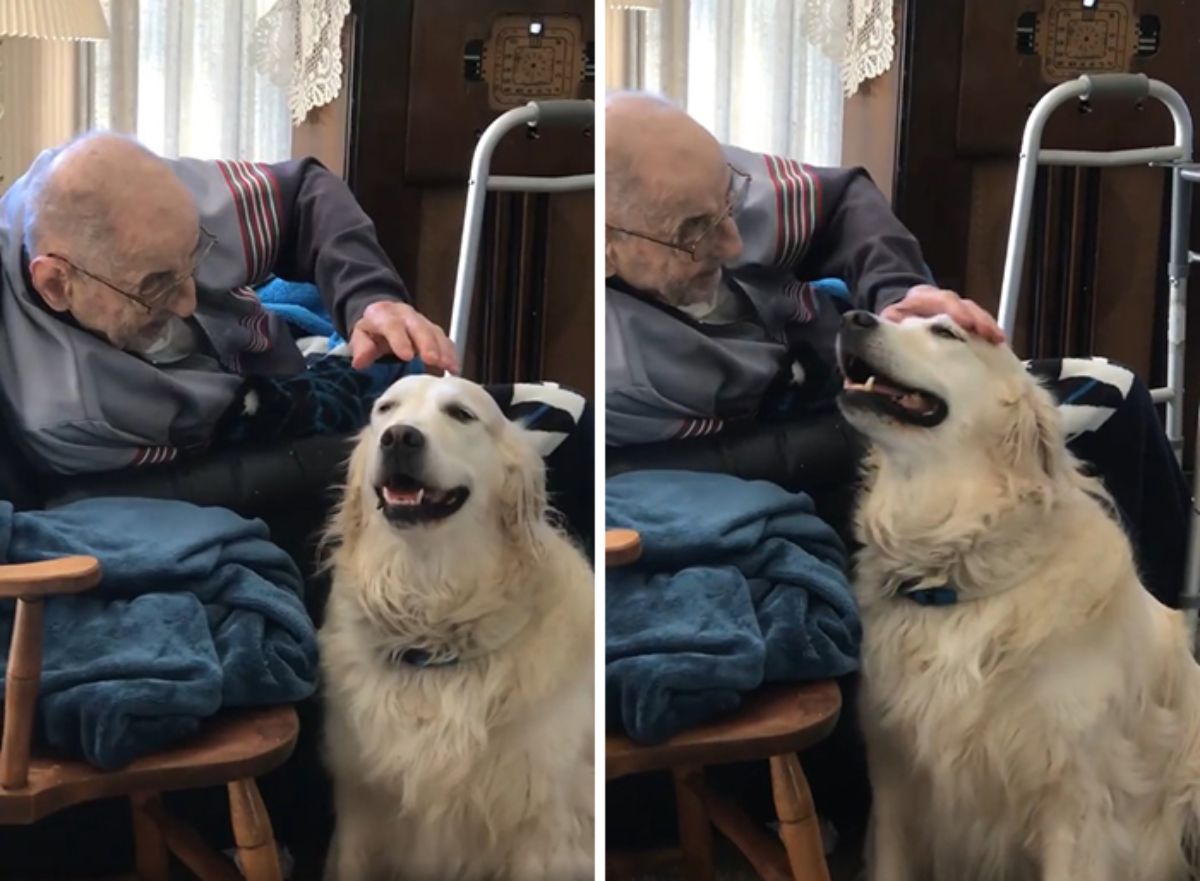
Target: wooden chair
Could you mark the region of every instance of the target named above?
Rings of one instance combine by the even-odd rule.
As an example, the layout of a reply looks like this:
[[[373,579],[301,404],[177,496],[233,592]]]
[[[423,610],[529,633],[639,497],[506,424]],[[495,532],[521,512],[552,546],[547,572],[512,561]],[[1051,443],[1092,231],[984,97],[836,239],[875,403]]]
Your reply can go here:
[[[142,881],[169,881],[171,853],[204,881],[280,881],[281,873],[271,825],[254,778],[284,763],[294,749],[299,727],[294,708],[287,706],[222,714],[185,745],[139,759],[120,771],[104,772],[78,761],[30,755],[36,697],[41,672],[43,600],[47,596],[78,593],[98,585],[101,573],[98,561],[89,557],[71,557],[33,564],[0,565],[0,599],[16,599],[16,615],[5,680],[3,734],[0,743],[0,824],[30,824],[54,812],[80,803],[125,796],[131,801],[136,877]],[[242,872],[206,844],[193,829],[165,812],[159,795],[164,792],[216,785],[227,786],[233,830]]]
[[[682,858],[684,877],[691,881],[711,881],[715,876],[712,829],[713,825],[738,847],[764,881],[830,881],[820,830],[809,786],[796,754],[824,739],[834,728],[841,709],[840,689],[832,680],[808,684],[766,687],[747,697],[735,713],[685,731],[658,745],[640,745],[619,732],[606,734],[606,780],[649,771],[668,771],[674,780],[680,848],[639,855],[608,853],[609,878],[625,878]],[[704,767],[755,760],[768,760],[782,844],[758,826],[739,806],[706,786]],[[606,567],[635,563],[641,553],[639,534],[629,530],[611,530],[606,533]]]

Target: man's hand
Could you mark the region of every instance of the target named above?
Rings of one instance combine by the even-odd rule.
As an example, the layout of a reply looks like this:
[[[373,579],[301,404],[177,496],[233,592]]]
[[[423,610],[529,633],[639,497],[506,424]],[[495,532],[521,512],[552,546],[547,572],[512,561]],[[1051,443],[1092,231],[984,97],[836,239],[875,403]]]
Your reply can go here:
[[[879,315],[886,320],[898,322],[908,317],[931,317],[945,313],[965,330],[995,344],[1005,343],[1005,334],[991,315],[972,301],[963,298],[954,292],[929,285],[917,285],[910,289],[902,300],[884,309]]]
[[[431,322],[407,304],[397,301],[378,301],[368,306],[354,327],[349,341],[354,369],[364,369],[381,357],[392,354],[406,363],[418,355],[430,373],[457,373],[460,368],[454,347],[440,327]]]

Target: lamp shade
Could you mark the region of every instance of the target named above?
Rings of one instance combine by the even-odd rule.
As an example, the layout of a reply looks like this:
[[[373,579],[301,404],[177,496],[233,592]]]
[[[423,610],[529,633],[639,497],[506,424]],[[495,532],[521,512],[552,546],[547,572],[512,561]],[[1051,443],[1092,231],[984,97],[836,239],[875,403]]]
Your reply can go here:
[[[0,37],[20,37],[40,39],[79,40],[96,40],[109,38],[109,31],[105,16],[99,0],[0,0]]]

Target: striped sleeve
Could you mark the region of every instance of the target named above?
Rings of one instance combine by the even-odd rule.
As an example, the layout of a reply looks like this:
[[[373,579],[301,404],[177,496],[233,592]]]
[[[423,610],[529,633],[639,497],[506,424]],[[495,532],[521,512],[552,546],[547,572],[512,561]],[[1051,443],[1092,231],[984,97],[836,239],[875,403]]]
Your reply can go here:
[[[279,183],[271,167],[265,164],[240,161],[217,161],[217,166],[228,189],[233,206],[245,261],[246,278],[251,286],[259,284],[271,274],[279,254],[284,207]]]
[[[803,259],[808,250],[816,225],[821,199],[821,182],[808,168],[793,160],[769,155],[764,157],[767,176],[771,185],[775,217],[775,231],[774,264],[780,266],[793,266]]]
[[[261,174],[251,176],[243,191],[247,218],[245,230],[249,266],[264,260],[274,274],[288,280],[315,283],[340,334],[346,338],[368,305],[379,300],[411,301],[403,281],[378,240],[374,226],[346,184],[312,157],[260,167]],[[276,205],[279,235],[273,239],[271,205]],[[278,187],[278,198],[273,204],[271,184]]]
[[[932,282],[918,242],[892,211],[887,200],[863,168],[804,168],[804,172],[812,178],[806,186],[815,191],[812,232],[800,257],[794,264],[797,276],[804,280],[836,278],[846,282],[854,307],[877,312],[901,299],[911,287]],[[793,186],[798,201],[804,187],[797,181]],[[795,227],[803,233],[804,227],[801,223]]]
[[[154,447],[140,447],[136,449],[131,462],[132,467],[137,467],[162,464],[174,461],[177,457],[179,452],[178,448],[165,446],[158,446]]]
[[[116,428],[104,422],[92,420],[81,420],[73,422],[46,426],[26,433],[25,439],[34,458],[50,470],[62,474],[77,474],[119,470],[131,467],[145,467],[173,462],[181,452],[177,447],[147,445],[148,439]]]
[[[912,286],[930,281],[918,243],[891,210],[887,200],[863,168],[834,168],[806,165],[792,158],[752,152],[726,145],[725,152],[730,165],[750,176],[748,194],[736,217],[744,248],[737,265],[785,269],[801,283],[835,278],[847,286],[854,306],[877,311],[901,298]],[[798,313],[812,312],[812,291],[797,287],[788,293]]]
[[[687,419],[676,432],[673,439],[683,439],[707,436],[719,433],[724,426],[723,420],[712,418],[703,418],[699,419]]]

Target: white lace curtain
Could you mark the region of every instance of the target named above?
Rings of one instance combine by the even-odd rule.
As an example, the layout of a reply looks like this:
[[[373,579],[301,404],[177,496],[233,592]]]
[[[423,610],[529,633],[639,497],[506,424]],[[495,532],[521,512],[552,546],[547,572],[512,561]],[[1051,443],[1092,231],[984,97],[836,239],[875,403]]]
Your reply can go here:
[[[893,0],[805,0],[805,17],[809,40],[823,52],[838,63],[846,96],[853,96],[863,83],[886,72],[893,62],[895,54],[895,20]]]
[[[892,0],[609,0],[607,7],[607,87],[643,89],[672,97],[723,141],[758,150],[795,157],[813,164],[839,164],[841,157],[843,98],[868,78],[884,72],[891,63],[894,43]]]
[[[88,117],[92,126],[129,132],[161,155],[275,161],[290,157],[292,130],[286,94],[253,66],[254,29],[259,19],[269,8],[273,0],[103,0],[110,23],[111,39],[90,47],[90,80]]]
[[[343,69],[342,50],[342,29],[350,10],[350,0],[273,0],[271,7],[256,26],[254,55],[257,68],[286,91],[293,122],[298,125],[303,122],[309,111],[333,101],[341,90]]]

